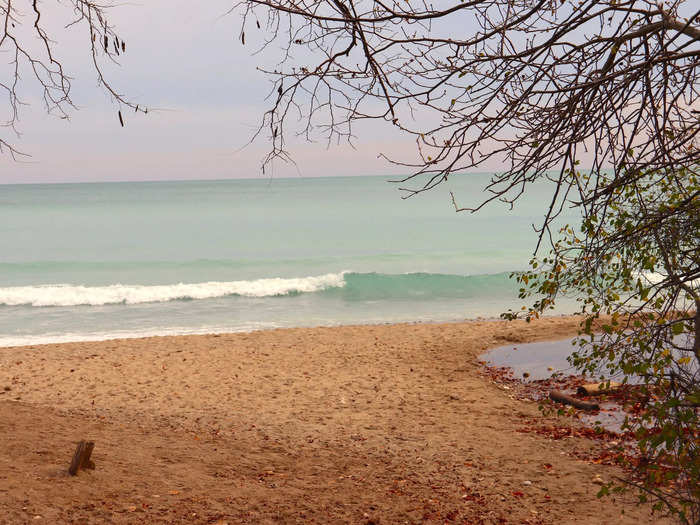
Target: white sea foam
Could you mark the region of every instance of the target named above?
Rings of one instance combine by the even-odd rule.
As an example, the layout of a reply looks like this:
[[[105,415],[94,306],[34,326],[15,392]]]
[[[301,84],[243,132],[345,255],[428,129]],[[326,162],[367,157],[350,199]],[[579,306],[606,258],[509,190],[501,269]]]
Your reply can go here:
[[[341,287],[345,286],[344,273],[334,273],[300,278],[271,278],[243,281],[190,283],[182,283],[170,285],[129,285],[117,284],[105,286],[89,286],[62,284],[50,285],[5,287],[0,289],[0,305],[13,306],[25,305],[30,306],[76,306],[80,305],[133,304],[189,299],[204,299],[235,295],[250,297],[262,297],[279,296],[297,293],[317,292],[329,288]]]
[[[225,333],[246,332],[276,328],[281,326],[277,323],[269,322],[250,322],[234,325],[215,325],[196,328],[180,327],[170,327],[139,330],[116,330],[107,332],[61,333],[49,333],[30,335],[0,335],[0,347],[25,346],[49,344],[57,344],[71,342],[83,342],[152,337],[217,334]]]

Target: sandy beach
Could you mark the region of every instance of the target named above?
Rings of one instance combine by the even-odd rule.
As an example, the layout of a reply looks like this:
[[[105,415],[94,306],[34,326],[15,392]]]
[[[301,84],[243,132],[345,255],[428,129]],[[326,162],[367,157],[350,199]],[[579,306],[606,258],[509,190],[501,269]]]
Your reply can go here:
[[[518,400],[480,373],[479,356],[484,350],[515,342],[562,339],[576,333],[576,318],[549,318],[529,324],[494,321],[285,329],[247,333],[130,339],[0,349],[0,523],[555,523],[663,523],[644,508],[619,498],[598,500],[595,476],[609,480],[620,472],[576,457],[600,444],[580,438],[556,440],[521,431],[532,418],[542,418],[534,402]],[[77,440],[94,439],[96,469],[71,478],[66,471]]]

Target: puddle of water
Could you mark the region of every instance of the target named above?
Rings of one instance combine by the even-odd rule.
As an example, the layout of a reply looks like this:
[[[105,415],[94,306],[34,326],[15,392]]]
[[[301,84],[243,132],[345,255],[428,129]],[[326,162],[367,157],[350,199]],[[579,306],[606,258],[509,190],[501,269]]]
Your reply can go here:
[[[567,358],[573,352],[581,348],[573,345],[574,339],[510,345],[499,347],[482,355],[487,365],[498,367],[511,367],[515,378],[524,379],[523,373],[529,374],[529,380],[536,380],[549,379],[553,373],[560,373],[566,375],[578,375],[578,371],[568,363]],[[676,336],[673,341],[677,345],[691,348],[694,340],[685,336]],[[694,359],[685,368],[689,375],[700,376],[700,368]],[[641,383],[641,379],[637,376],[628,376],[627,384],[636,384]],[[606,379],[621,381],[621,375],[607,377]],[[676,351],[676,357],[682,357],[686,354]],[[600,379],[596,377],[592,382]]]
[[[553,374],[576,375],[577,371],[568,363],[567,357],[578,348],[572,344],[572,339],[565,340],[511,345],[496,348],[483,355],[484,361],[488,366],[499,367],[508,367],[514,372],[512,376],[525,382],[550,379]],[[580,420],[586,425],[592,427],[598,425],[607,430],[619,433],[624,422],[626,415],[618,404],[610,402],[602,402],[600,411],[595,414],[580,412]],[[528,374],[527,379],[522,374]],[[574,390],[568,390],[570,395]]]
[[[555,341],[510,345],[497,348],[488,352],[482,356],[487,365],[499,367],[511,367],[515,378],[523,378],[524,373],[529,374],[529,380],[549,379],[554,372],[567,375],[576,373],[575,369],[565,359],[577,348],[572,345],[572,339],[560,341]]]
[[[610,402],[600,403],[600,411],[596,414],[581,413],[579,416],[580,420],[587,426],[592,427],[598,426],[612,432],[623,433],[622,426],[626,418],[626,414],[622,408],[615,403]]]
[[[565,377],[579,374],[568,362],[567,357],[578,348],[572,344],[572,339],[557,341],[520,344],[513,344],[496,348],[482,355],[485,365],[493,367],[506,367],[512,369],[513,377],[525,383],[550,379],[554,373]],[[612,432],[621,433],[626,414],[620,404],[607,400],[603,397],[595,400],[600,404],[600,411],[592,414],[584,411],[579,412],[579,419],[587,426],[592,428],[598,425]],[[687,373],[700,379],[700,367],[694,359],[687,367]],[[673,340],[679,346],[692,347],[693,339],[680,336]],[[629,384],[642,383],[639,377],[631,376],[626,379]],[[534,396],[547,397],[549,387],[543,385],[544,389]],[[573,394],[575,389],[560,388],[566,393]],[[613,376],[606,379],[621,381],[620,377]],[[600,378],[590,378],[590,382],[598,382]]]

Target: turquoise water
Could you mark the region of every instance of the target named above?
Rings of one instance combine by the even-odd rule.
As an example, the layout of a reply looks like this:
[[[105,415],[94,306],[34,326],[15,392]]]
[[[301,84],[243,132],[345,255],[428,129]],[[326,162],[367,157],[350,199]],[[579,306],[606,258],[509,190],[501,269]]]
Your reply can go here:
[[[0,345],[151,335],[235,331],[277,327],[408,321],[437,321],[496,316],[508,308],[519,307],[516,284],[508,279],[508,272],[525,268],[536,239],[531,224],[541,221],[548,195],[547,187],[533,188],[513,211],[500,203],[475,214],[455,213],[448,193],[452,189],[460,204],[477,203],[488,175],[465,175],[438,189],[404,200],[396,186],[379,177],[266,179],[216,181],[23,185],[0,185]]]

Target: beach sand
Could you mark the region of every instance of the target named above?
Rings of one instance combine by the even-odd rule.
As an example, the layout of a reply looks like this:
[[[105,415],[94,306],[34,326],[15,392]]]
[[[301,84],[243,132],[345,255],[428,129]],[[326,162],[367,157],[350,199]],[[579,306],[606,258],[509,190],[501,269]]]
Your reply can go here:
[[[551,440],[537,434],[519,432],[532,417],[544,420],[533,402],[518,400],[480,374],[479,355],[486,349],[512,343],[564,338],[576,333],[577,319],[549,318],[529,324],[494,321],[285,329],[247,333],[114,340],[0,349],[0,523],[593,523],[662,523],[649,512],[619,498],[596,499],[595,475],[609,481],[619,470],[576,458],[576,453],[598,448],[598,443],[579,438]],[[77,440],[94,439],[96,469],[71,478],[66,472]]]

